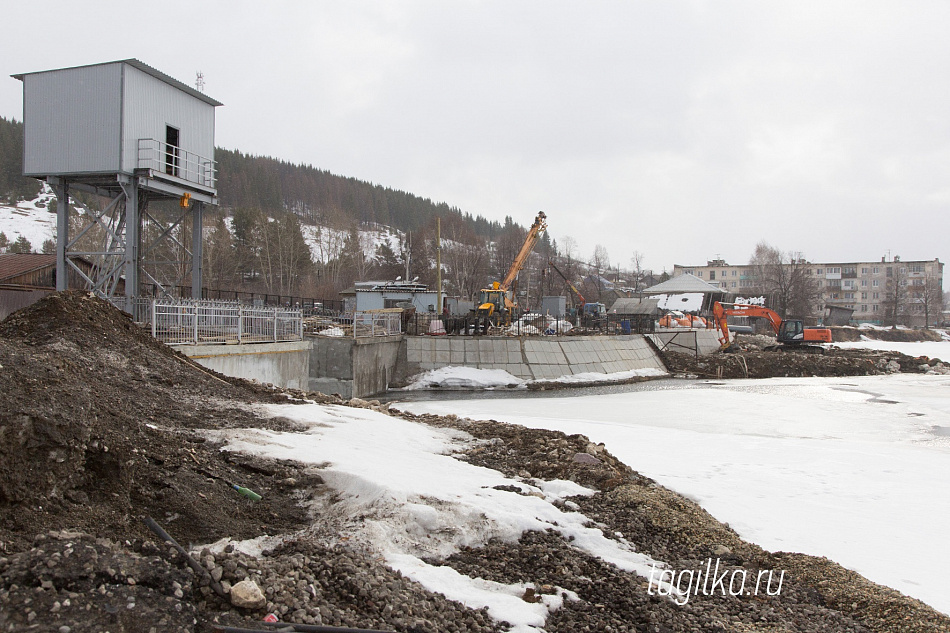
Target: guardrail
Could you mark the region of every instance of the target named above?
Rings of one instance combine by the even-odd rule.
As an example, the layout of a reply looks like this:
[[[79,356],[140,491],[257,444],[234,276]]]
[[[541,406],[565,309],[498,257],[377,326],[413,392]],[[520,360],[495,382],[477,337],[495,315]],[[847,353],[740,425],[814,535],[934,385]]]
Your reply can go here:
[[[397,335],[402,333],[402,312],[358,312],[354,314],[353,321],[354,338],[370,336],[374,337],[379,336],[388,336]]]
[[[173,145],[149,138],[150,139],[138,139],[138,145],[137,164],[138,168],[146,168],[210,188],[215,188],[216,176],[216,164],[214,160],[182,149]]]
[[[297,341],[303,339],[303,321],[301,311],[294,309],[248,306],[237,303],[200,300],[154,300],[151,305],[151,330],[155,338],[169,345],[247,343]]]
[[[307,333],[320,336],[353,338],[391,336],[398,335],[403,332],[403,311],[365,311],[343,316],[313,315],[304,318],[304,328]]]

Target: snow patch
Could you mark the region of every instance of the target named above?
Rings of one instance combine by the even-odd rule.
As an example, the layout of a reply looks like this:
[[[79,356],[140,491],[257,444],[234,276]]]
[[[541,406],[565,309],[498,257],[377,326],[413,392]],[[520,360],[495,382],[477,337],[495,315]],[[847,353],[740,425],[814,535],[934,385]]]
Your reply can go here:
[[[458,366],[449,366],[427,371],[413,377],[408,385],[402,389],[409,391],[431,389],[447,389],[468,390],[524,387],[525,381],[502,369],[482,369]]]
[[[527,631],[543,626],[547,613],[562,603],[555,595],[544,598],[542,603],[527,603],[516,596],[528,585],[503,585],[465,577],[444,567],[429,566],[423,559],[448,557],[463,547],[476,547],[495,537],[514,543],[524,531],[554,530],[580,549],[628,571],[647,577],[656,561],[635,551],[631,545],[608,538],[581,513],[561,509],[552,502],[572,494],[590,494],[594,492],[570,482],[526,482],[506,477],[502,473],[453,458],[451,454],[468,446],[475,440],[461,431],[430,427],[369,410],[329,405],[310,404],[306,405],[264,405],[259,408],[264,414],[292,419],[307,430],[300,432],[278,432],[255,428],[209,431],[208,436],[225,442],[222,449],[325,466],[321,473],[325,482],[337,492],[337,501],[320,511],[324,519],[339,522],[341,535],[380,552],[391,566],[416,579],[428,588],[470,605],[487,606],[494,617],[504,619]],[[520,494],[503,489],[515,486],[530,494]]]

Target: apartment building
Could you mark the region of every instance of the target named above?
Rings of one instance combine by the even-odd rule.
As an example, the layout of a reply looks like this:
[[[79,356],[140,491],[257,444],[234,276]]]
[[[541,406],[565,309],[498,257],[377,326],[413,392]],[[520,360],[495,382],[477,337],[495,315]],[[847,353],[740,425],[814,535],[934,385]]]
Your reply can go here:
[[[821,297],[815,308],[815,314],[821,316],[831,307],[853,310],[851,321],[857,323],[890,324],[896,307],[898,323],[914,326],[924,326],[927,320],[931,326],[941,320],[943,265],[938,259],[905,261],[896,256],[889,260],[885,257],[873,262],[842,262],[824,263],[800,262],[795,265],[804,267],[806,274],[813,277]],[[764,294],[758,283],[754,267],[749,265],[733,266],[721,259],[707,261],[705,266],[674,266],[673,275],[692,274],[735,295]]]

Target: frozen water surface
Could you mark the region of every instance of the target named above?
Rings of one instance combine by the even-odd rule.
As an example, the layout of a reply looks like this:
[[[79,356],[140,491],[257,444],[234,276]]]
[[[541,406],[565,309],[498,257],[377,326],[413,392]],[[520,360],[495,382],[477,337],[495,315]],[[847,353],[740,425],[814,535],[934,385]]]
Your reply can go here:
[[[906,375],[836,378],[785,378],[710,382],[665,380],[606,390],[593,395],[581,390],[551,394],[506,394],[502,397],[403,402],[396,407],[409,410],[499,420],[586,435],[638,471],[691,498],[743,536],[769,550],[794,551],[828,557],[878,582],[920,599],[944,612],[950,612],[950,549],[946,534],[950,515],[950,376]]]

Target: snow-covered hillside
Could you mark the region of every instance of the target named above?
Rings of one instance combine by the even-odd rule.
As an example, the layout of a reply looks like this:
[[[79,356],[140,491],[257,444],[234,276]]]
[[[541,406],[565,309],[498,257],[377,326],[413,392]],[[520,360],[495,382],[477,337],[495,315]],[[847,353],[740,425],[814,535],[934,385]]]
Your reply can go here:
[[[0,230],[8,239],[11,243],[24,236],[31,244],[34,251],[39,252],[45,240],[54,239],[56,231],[56,214],[48,212],[50,201],[55,199],[55,195],[47,188],[36,198],[29,201],[21,201],[14,205],[0,205]]]
[[[21,236],[29,240],[34,252],[39,252],[45,240],[55,239],[56,231],[56,214],[49,211],[51,201],[55,200],[55,195],[50,188],[44,185],[43,191],[33,200],[19,202],[15,205],[0,205],[0,232],[4,233],[11,244]],[[324,263],[340,255],[348,233],[347,231],[326,227],[302,225],[303,236],[309,247],[314,261]],[[360,229],[359,234],[364,253],[372,259],[380,245],[387,244],[396,254],[400,251],[403,233],[385,226],[377,229]],[[224,220],[230,231],[232,226],[230,217]]]

